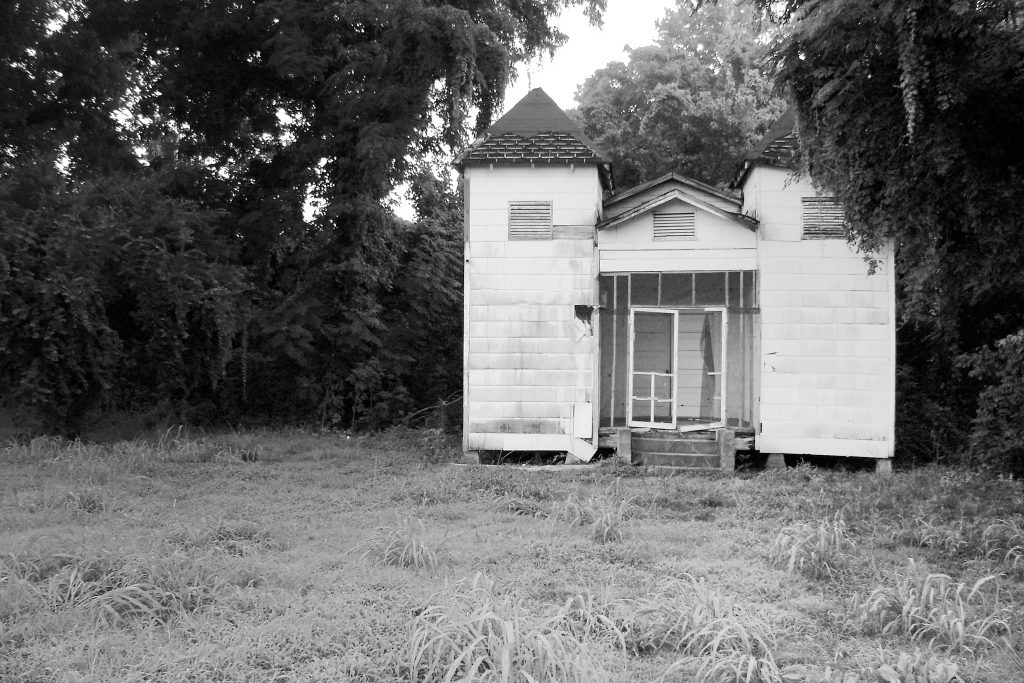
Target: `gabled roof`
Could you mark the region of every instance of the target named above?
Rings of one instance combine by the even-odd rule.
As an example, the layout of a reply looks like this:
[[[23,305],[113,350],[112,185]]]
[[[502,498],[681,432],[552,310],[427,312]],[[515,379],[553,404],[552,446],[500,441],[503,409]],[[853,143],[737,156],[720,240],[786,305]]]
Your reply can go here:
[[[608,189],[612,188],[611,166],[582,131],[541,88],[535,88],[493,124],[456,159],[456,166],[491,164],[513,165],[524,164],[570,164],[595,165],[599,167],[602,184]]]
[[[669,181],[675,181],[703,192],[709,193],[739,205],[741,199],[736,195],[685,176],[670,172],[655,179],[630,188],[614,195],[603,202],[606,207],[642,192],[650,188]]]
[[[731,189],[741,187],[750,171],[756,166],[771,166],[788,169],[796,168],[799,154],[799,137],[797,132],[795,108],[789,107],[769,129],[759,142],[754,145],[730,185]]]
[[[690,193],[678,188],[673,188],[622,213],[600,222],[596,226],[598,230],[613,227],[636,216],[652,210],[670,201],[677,200],[687,203],[720,218],[732,221],[755,232],[759,224],[757,220],[737,212],[726,211],[709,203]]]

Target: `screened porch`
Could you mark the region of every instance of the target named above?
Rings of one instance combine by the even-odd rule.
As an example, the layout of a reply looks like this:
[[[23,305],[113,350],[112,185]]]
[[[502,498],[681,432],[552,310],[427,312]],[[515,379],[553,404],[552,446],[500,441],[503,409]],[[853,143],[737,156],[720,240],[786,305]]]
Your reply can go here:
[[[757,271],[634,273],[600,276],[600,335],[601,363],[600,427],[627,427],[691,431],[721,427],[752,429],[755,418],[755,354],[757,314]]]

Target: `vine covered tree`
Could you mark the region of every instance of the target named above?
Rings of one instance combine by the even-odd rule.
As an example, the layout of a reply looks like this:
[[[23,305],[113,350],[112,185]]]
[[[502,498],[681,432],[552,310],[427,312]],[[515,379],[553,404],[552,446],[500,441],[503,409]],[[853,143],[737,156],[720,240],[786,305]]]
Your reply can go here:
[[[1020,398],[1024,367],[1014,361],[1024,353],[1024,269],[1024,213],[1024,4],[1017,0],[930,2],[923,0],[792,0],[784,4],[759,0],[760,8],[786,27],[773,52],[780,83],[792,97],[797,109],[805,165],[813,179],[841,197],[858,242],[869,251],[890,240],[896,245],[902,322],[899,355],[902,364],[900,409],[904,452],[955,450],[970,441],[975,454],[1024,468],[1024,449],[1017,434],[1024,415]]]

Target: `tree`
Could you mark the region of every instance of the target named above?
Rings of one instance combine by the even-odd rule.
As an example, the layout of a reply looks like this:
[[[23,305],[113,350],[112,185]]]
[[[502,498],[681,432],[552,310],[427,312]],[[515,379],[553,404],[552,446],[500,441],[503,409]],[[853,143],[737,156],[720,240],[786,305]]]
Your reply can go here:
[[[579,88],[577,116],[586,134],[613,160],[619,186],[630,186],[672,170],[712,183],[729,181],[751,144],[758,139],[784,110],[784,103],[772,95],[772,82],[761,65],[765,42],[751,5],[733,1],[696,12],[694,3],[682,0],[658,24],[657,44],[629,50],[628,63],[614,62],[599,70]]]
[[[425,155],[446,155],[491,121],[517,64],[542,51],[553,51],[564,39],[550,21],[562,7],[581,4],[596,21],[605,0],[142,0],[31,0],[1,9],[0,79],[9,96],[0,105],[1,180],[15,182],[26,163],[48,166],[61,189],[33,193],[77,216],[86,210],[118,215],[123,200],[93,187],[143,187],[152,206],[189,212],[187,231],[201,239],[187,248],[201,263],[229,266],[242,295],[222,300],[236,332],[226,342],[210,319],[179,339],[184,346],[162,359],[184,372],[194,346],[217,337],[232,360],[218,364],[216,387],[183,391],[183,397],[299,420],[332,413],[350,416],[375,396],[403,397],[393,410],[425,397],[409,358],[424,358],[422,346],[393,328],[412,319],[401,308],[438,284],[422,280],[457,275],[443,257],[419,252],[439,248],[446,255],[460,226],[442,211],[410,228],[390,214],[387,197]],[[99,276],[89,276],[83,293],[96,308],[96,344],[79,348],[89,378],[69,384],[60,412],[67,418],[104,398],[151,395],[132,384],[135,376],[110,372],[125,354],[133,356],[147,346],[103,319]],[[125,240],[149,239],[165,218],[141,204],[118,228]],[[41,222],[25,211],[2,216],[27,241],[50,240],[60,212]],[[0,386],[7,387],[34,358],[30,343],[17,352],[0,344]],[[53,314],[60,302],[36,296],[6,334],[31,334],[28,321]],[[459,329],[448,290],[417,329]],[[92,228],[60,231],[60,247],[71,250],[93,236]],[[153,283],[129,279],[129,300]],[[173,268],[173,260],[156,260],[154,266]],[[157,383],[173,382],[169,371]]]
[[[986,437],[1002,433],[994,422],[1015,411],[994,404],[1008,399],[1017,377],[1008,361],[1019,356],[1020,330],[1024,329],[1024,243],[1021,239],[1024,221],[1024,4],[1017,0],[933,2],[893,0],[791,1],[782,5],[760,0],[759,7],[787,24],[788,29],[774,50],[780,81],[796,103],[805,166],[814,180],[842,198],[859,246],[870,252],[889,242],[896,244],[901,329],[901,362],[912,363],[910,375],[925,394],[904,399],[940,406],[938,420],[969,422],[982,399],[973,441],[977,454],[1007,455],[1008,451]],[[1016,468],[1024,466],[1017,449]],[[929,423],[936,416],[918,415]]]

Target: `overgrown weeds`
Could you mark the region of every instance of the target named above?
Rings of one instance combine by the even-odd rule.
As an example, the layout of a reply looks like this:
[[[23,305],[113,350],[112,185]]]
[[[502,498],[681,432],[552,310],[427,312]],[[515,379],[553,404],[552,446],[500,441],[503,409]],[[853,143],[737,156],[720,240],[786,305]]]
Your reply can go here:
[[[771,655],[757,657],[741,651],[729,651],[712,655],[681,658],[669,666],[658,680],[660,682],[675,680],[686,681],[699,681],[703,683],[785,683],[787,680]]]
[[[723,595],[708,586],[705,580],[687,575],[681,579],[667,583],[661,589],[636,602],[624,622],[627,646],[635,655],[663,650],[684,655],[668,667],[659,680],[740,681],[754,683],[776,683],[783,679],[768,644],[767,630],[760,621],[746,614]]]
[[[980,647],[989,647],[993,645],[991,637],[1008,631],[1005,612],[996,605],[990,605],[983,590],[999,578],[993,575],[981,578],[971,585],[955,582],[946,574],[922,572],[912,560],[906,572],[896,578],[892,585],[875,588],[866,598],[854,601],[856,618],[867,632],[884,635],[904,635],[915,641],[944,646],[954,650],[971,652]]]
[[[409,679],[426,683],[456,681],[588,682],[603,679],[601,670],[569,626],[569,608],[555,609],[536,615],[509,597],[496,594],[493,580],[479,572],[471,581],[458,583],[453,590],[435,596],[431,604],[420,611],[410,622],[406,664]]]
[[[915,517],[909,520],[900,520],[896,528],[891,533],[892,540],[909,546],[933,548],[948,554],[954,554],[964,551],[969,545],[962,520],[949,524],[938,523],[919,517]]]
[[[798,523],[784,527],[777,535],[769,551],[768,557],[770,566],[784,569],[791,573],[799,572],[809,577],[817,579],[825,577],[834,578],[838,570],[844,567],[848,561],[854,545],[843,520],[838,514],[830,520],[823,520],[815,527],[805,523]]]
[[[895,661],[886,662],[876,667],[866,667],[855,670],[834,670],[827,666],[823,675],[815,679],[815,683],[949,683],[962,680],[958,675],[959,667],[956,663],[939,657],[933,653],[923,653],[919,649],[913,654],[900,652]]]
[[[216,548],[233,555],[251,555],[262,549],[275,548],[276,543],[267,529],[251,521],[229,521],[223,520],[212,524],[200,526],[175,526],[167,535],[168,541],[187,549],[202,548]]]
[[[35,547],[25,551],[7,556],[3,561],[4,574],[8,582],[18,584],[20,590],[33,597],[45,609],[52,612],[78,608],[96,611],[113,620],[130,617],[147,617],[162,621],[175,614],[196,612],[212,602],[216,596],[229,582],[202,563],[180,552],[161,554],[155,551],[147,553],[126,553],[104,550],[88,552],[78,549],[63,552]]]
[[[407,516],[397,518],[394,526],[379,528],[374,536],[354,547],[353,552],[361,550],[363,559],[370,558],[381,564],[406,568],[435,570],[447,557],[443,541],[435,548],[429,539],[422,519]]]
[[[592,496],[582,500],[573,493],[560,505],[555,507],[551,517],[554,523],[565,523],[571,527],[589,527],[592,540],[597,543],[606,543],[620,541],[630,536],[628,521],[634,509],[633,498],[615,498],[612,493],[601,496]]]
[[[982,535],[982,542],[987,557],[995,559],[999,561],[1015,572],[1024,573],[1024,527],[1012,520],[998,520],[984,529]]]
[[[680,579],[667,582],[657,591],[634,603],[624,622],[627,646],[635,655],[662,650],[691,655],[705,655],[723,651],[741,651],[757,657],[769,652],[760,624],[742,614],[727,598],[707,585],[705,580],[686,575]]]

